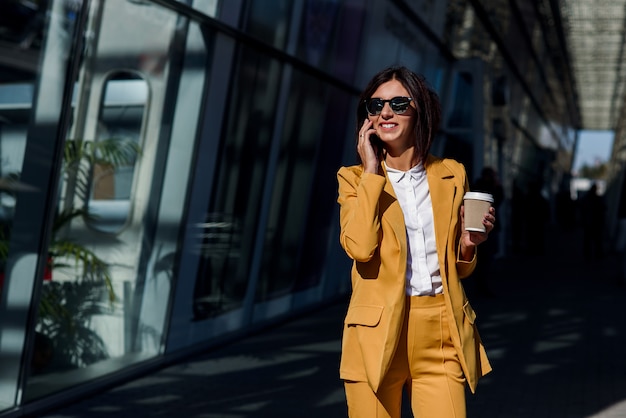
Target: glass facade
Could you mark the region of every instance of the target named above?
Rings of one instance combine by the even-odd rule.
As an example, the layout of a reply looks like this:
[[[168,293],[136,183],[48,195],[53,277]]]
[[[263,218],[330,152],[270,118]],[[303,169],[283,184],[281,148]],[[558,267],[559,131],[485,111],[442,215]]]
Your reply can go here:
[[[225,118],[225,139],[219,146],[212,188],[213,194],[206,211],[207,219],[203,229],[202,256],[194,290],[194,318],[204,319],[242,306],[247,291],[261,211],[269,169],[270,148],[275,129],[274,114],[277,104],[280,78],[283,67],[280,63],[252,49],[242,48],[235,59],[234,69],[235,77],[229,94],[231,98]]]
[[[72,109],[67,109],[71,122],[65,135],[58,138],[63,150],[52,230],[47,248],[49,275],[41,287],[33,340],[31,368],[24,392],[24,400],[28,401],[115,371],[163,352],[168,301],[172,290],[176,243],[161,230],[179,230],[185,215],[181,204],[177,210],[163,207],[165,196],[173,193],[162,189],[165,184],[178,192],[174,198],[184,203],[188,174],[182,167],[190,167],[195,145],[195,129],[191,126],[179,127],[187,117],[197,117],[202,99],[203,69],[196,75],[207,46],[197,40],[199,28],[174,12],[150,4],[112,0],[95,4],[88,12],[85,31],[98,35],[88,39],[76,82],[65,86],[73,96]],[[183,103],[174,99],[189,76],[198,88],[187,92]],[[167,170],[173,159],[178,166],[177,171]]]
[[[459,17],[451,11],[462,2],[346,0],[245,1],[106,0],[30,2],[7,0],[0,7],[0,281],[0,417],[19,413],[21,407],[65,401],[89,389],[191,351],[206,348],[308,308],[348,294],[350,263],[339,247],[335,173],[340,166],[356,162],[354,112],[359,91],[372,75],[386,65],[403,64],[425,75],[442,99],[445,123],[432,152],[461,160],[470,173],[493,161],[509,173],[511,161],[488,160],[496,140],[489,128],[494,112],[486,94],[493,70],[490,60],[471,57],[472,46]],[[515,122],[525,136],[504,141],[518,159],[538,161],[540,152],[528,138],[539,139],[547,124],[536,109],[529,110],[528,90],[511,81],[520,98],[505,104],[516,111]],[[484,29],[474,47],[484,52],[489,40]],[[468,55],[453,60],[456,49]],[[460,45],[445,45],[453,37]],[[469,8],[460,9],[465,20]]]
[[[20,400],[21,392],[17,384],[38,367],[38,358],[33,356],[35,346],[39,341],[31,318],[36,309],[42,286],[52,279],[50,256],[42,251],[42,242],[47,242],[51,234],[50,227],[54,219],[52,206],[59,176],[57,168],[60,163],[62,152],[61,142],[56,140],[58,131],[68,124],[67,117],[62,110],[71,100],[70,92],[64,88],[76,61],[72,54],[74,36],[80,25],[73,10],[60,3],[51,3],[48,9],[42,4],[25,4],[21,2],[9,2],[3,34],[3,57],[16,57],[19,64],[14,72],[7,70],[13,66],[3,59],[3,76],[7,81],[2,83],[2,108],[0,148],[2,152],[2,237],[2,274],[3,280],[0,307],[1,324],[0,351],[0,409],[12,408]],[[12,49],[20,51],[17,55],[7,54]]]

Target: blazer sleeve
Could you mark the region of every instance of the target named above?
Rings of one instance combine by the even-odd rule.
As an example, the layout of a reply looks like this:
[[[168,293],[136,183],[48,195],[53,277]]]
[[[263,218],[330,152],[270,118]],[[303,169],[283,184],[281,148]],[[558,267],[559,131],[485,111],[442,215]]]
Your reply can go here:
[[[459,278],[463,279],[469,276],[475,269],[477,261],[478,246],[474,248],[474,257],[468,261],[460,259],[461,250],[460,237],[463,231],[461,230],[460,215],[456,227],[457,231],[456,238],[457,245],[456,246],[456,267]],[[458,173],[456,174],[462,181],[463,194],[461,197],[460,205],[463,205],[462,196],[470,190],[469,183],[464,165],[461,163],[456,162]],[[460,207],[456,210],[460,211]]]
[[[349,257],[360,262],[368,262],[373,256],[378,246],[380,238],[379,200],[386,181],[385,177],[377,174],[363,173],[358,165],[351,167],[343,167],[337,172],[338,184],[338,202],[340,206],[340,242]]]

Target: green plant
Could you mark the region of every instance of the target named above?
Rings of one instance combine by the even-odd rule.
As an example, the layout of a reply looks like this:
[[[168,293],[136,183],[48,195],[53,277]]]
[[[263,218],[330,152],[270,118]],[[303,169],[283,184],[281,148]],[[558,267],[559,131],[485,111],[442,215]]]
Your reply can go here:
[[[77,218],[87,218],[91,216],[85,208],[89,197],[89,193],[93,171],[97,164],[114,168],[133,164],[140,151],[138,144],[131,139],[119,138],[109,138],[98,141],[87,141],[80,139],[68,139],[65,144],[62,171],[65,192],[62,204],[62,208],[55,217],[52,232],[52,239],[49,246],[49,254],[52,261],[49,267],[53,269],[73,267],[79,273],[76,277],[77,282],[103,283],[106,288],[111,302],[115,301],[115,296],[107,263],[86,247],[72,240],[70,227],[73,220]],[[76,208],[75,203],[77,199],[82,207]]]
[[[58,361],[68,367],[80,367],[107,357],[105,346],[102,340],[90,327],[91,318],[95,315],[110,312],[116,299],[108,263],[87,247],[76,242],[72,237],[71,225],[74,219],[91,217],[86,208],[89,197],[91,180],[96,165],[108,166],[112,169],[133,163],[140,152],[139,146],[134,141],[127,139],[112,138],[99,141],[86,141],[79,139],[66,140],[62,172],[64,194],[61,200],[61,208],[55,217],[52,232],[52,237],[49,247],[49,269],[53,271],[61,269],[72,276],[74,280],[59,282],[53,281],[44,283],[39,309],[37,329],[51,341]]]
[[[132,139],[120,138],[110,138],[97,141],[87,141],[80,139],[67,139],[64,149],[63,172],[65,187],[65,194],[62,202],[64,210],[71,213],[75,205],[74,200],[77,196],[84,206],[88,200],[94,168],[98,165],[107,166],[114,168],[132,164],[140,153],[140,146]]]

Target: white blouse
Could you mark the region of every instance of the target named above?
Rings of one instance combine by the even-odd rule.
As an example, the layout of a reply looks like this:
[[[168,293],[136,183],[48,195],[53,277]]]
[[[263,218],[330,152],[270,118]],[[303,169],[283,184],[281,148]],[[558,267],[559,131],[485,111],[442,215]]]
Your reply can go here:
[[[431,295],[443,293],[442,283],[436,246],[433,213],[427,178],[423,165],[421,163],[406,172],[394,169],[385,165],[388,175],[403,212],[407,236],[407,284],[406,289],[407,295],[414,296]]]

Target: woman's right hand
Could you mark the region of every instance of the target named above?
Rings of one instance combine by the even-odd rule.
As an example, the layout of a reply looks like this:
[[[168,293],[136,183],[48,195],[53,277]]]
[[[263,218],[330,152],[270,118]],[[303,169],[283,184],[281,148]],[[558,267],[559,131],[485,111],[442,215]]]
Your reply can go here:
[[[379,152],[378,147],[371,142],[371,135],[376,135],[376,130],[372,128],[372,123],[369,119],[365,119],[361,128],[359,131],[359,138],[357,144],[357,150],[364,168],[364,172],[371,173],[378,173],[379,160],[378,158]]]

